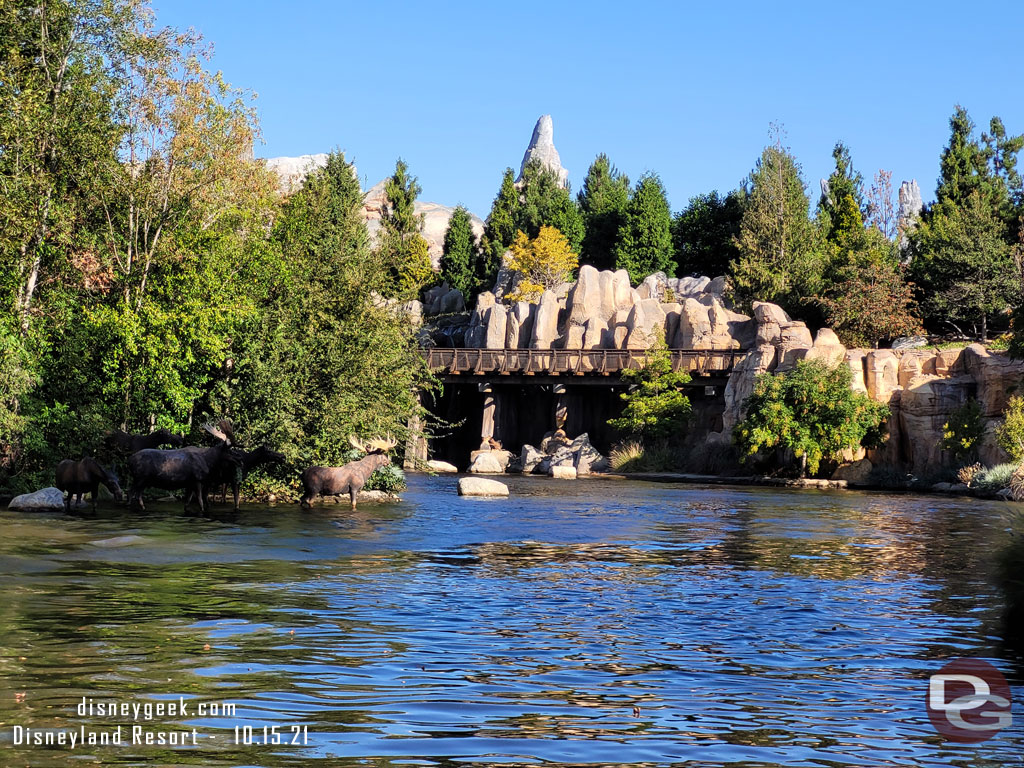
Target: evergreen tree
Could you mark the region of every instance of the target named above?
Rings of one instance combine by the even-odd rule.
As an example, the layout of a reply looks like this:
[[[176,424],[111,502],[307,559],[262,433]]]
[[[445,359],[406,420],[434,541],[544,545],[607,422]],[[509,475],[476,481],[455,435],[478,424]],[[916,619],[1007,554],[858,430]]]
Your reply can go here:
[[[990,132],[981,134],[986,148],[985,153],[996,183],[1000,188],[1000,197],[1005,197],[1008,204],[1008,210],[1004,211],[1005,217],[1013,217],[1013,208],[1024,208],[1024,180],[1017,168],[1017,156],[1024,147],[1024,135],[1008,136],[1002,121],[998,116],[990,119]]]
[[[415,201],[421,189],[415,176],[409,176],[407,163],[400,159],[396,163],[395,172],[387,181],[385,186],[386,202],[381,218],[378,250],[390,280],[384,288],[383,295],[403,299],[415,298],[421,289],[430,279],[432,272],[427,243],[420,234],[424,216],[415,212]]]
[[[859,233],[863,226],[863,213],[865,209],[862,175],[854,170],[849,150],[842,142],[837,142],[832,152],[835,163],[835,168],[826,181],[818,206],[818,211],[827,239],[832,242],[840,242],[852,233]]]
[[[665,191],[660,179],[656,174],[648,173],[639,180],[628,204],[619,232],[614,252],[616,269],[626,269],[633,284],[638,284],[651,274],[660,271],[672,276],[675,272],[671,230],[672,218]]]
[[[475,284],[478,254],[476,241],[472,228],[471,218],[467,209],[461,205],[456,208],[451,217],[445,234],[441,262],[441,279],[461,291],[468,300]]]
[[[520,204],[517,212],[516,227],[533,239],[539,235],[541,227],[547,226],[557,228],[567,240],[571,249],[578,254],[584,235],[584,223],[579,209],[569,192],[561,184],[556,173],[545,166],[538,160],[533,160],[525,167],[521,181]]]
[[[989,318],[1020,299],[1007,226],[1000,218],[997,207],[976,187],[964,202],[956,206],[937,204],[926,220],[919,225],[912,238],[916,254],[911,267],[925,317],[935,328],[950,327],[964,333],[963,323],[971,323],[978,338],[987,340]]]
[[[974,191],[978,191],[984,196],[988,196],[992,191],[991,181],[984,151],[973,138],[974,123],[963,106],[957,105],[950,121],[951,134],[949,143],[940,156],[940,176],[937,186],[937,200],[940,205],[957,206],[963,205]]]
[[[796,159],[778,141],[765,149],[746,183],[748,194],[737,240],[739,259],[734,265],[732,277],[736,296],[745,307],[755,300],[778,303],[789,312],[801,314],[803,297],[813,295],[819,290],[823,264],[818,248],[818,233],[809,216],[807,196]]]
[[[735,240],[738,234],[743,211],[743,194],[735,190],[724,197],[715,191],[690,198],[687,208],[680,212],[673,221],[672,232],[675,257],[680,275],[715,277],[728,274],[738,254]]]
[[[478,282],[483,285],[492,284],[501,265],[504,252],[510,247],[516,236],[520,205],[519,192],[515,185],[512,168],[505,168],[501,185],[486,221],[481,247],[482,255],[477,277]]]
[[[628,177],[620,173],[612,166],[608,157],[602,153],[592,163],[577,198],[585,229],[582,245],[582,261],[603,270],[615,268],[613,254],[618,234],[629,200],[630,187]]]

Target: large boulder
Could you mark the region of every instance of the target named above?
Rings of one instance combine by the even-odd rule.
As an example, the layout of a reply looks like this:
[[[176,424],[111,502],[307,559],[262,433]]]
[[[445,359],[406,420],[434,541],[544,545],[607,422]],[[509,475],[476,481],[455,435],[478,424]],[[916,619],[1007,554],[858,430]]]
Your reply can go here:
[[[522,448],[519,463],[522,474],[532,474],[545,457],[545,454],[533,446],[525,443]]]
[[[548,290],[543,293],[537,306],[533,324],[530,347],[534,349],[549,349],[554,347],[556,341],[559,337],[558,321],[560,308],[557,296],[553,291]]]
[[[495,480],[477,477],[463,477],[458,480],[457,489],[458,495],[463,496],[498,497],[505,497],[509,496],[509,490],[507,485]]]
[[[549,476],[555,479],[577,479],[577,472],[575,468],[571,466],[558,465],[556,466],[551,466],[549,470]]]
[[[471,454],[471,463],[467,471],[473,474],[504,474],[505,471],[511,459],[511,454],[506,451],[499,451],[490,450],[486,451],[476,451]]]
[[[427,465],[431,470],[437,473],[457,473],[458,471],[456,466],[444,461],[436,460],[427,460]]]
[[[818,331],[812,347],[806,354],[807,360],[819,359],[831,366],[837,365],[846,360],[846,349],[839,339],[835,332],[827,328],[823,328]]]
[[[844,480],[850,485],[868,485],[871,481],[871,474],[874,468],[872,463],[868,458],[863,458],[856,461],[844,464],[838,467],[832,475],[831,479],[836,480]]]
[[[55,487],[49,487],[34,492],[17,496],[9,503],[8,508],[12,510],[31,511],[53,511],[65,509],[64,493]]]

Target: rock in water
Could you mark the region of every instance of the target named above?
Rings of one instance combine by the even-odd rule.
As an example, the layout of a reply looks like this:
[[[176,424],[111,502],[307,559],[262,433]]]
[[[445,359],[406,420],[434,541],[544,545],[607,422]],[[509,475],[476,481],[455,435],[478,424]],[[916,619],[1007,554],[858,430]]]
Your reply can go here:
[[[474,457],[468,471],[474,474],[503,474],[508,463],[507,457],[503,466],[501,459],[497,454],[507,454],[507,452],[491,451],[478,451]]]
[[[439,473],[457,473],[458,471],[457,467],[447,462],[436,460],[427,460],[427,466],[433,471]]]
[[[552,466],[549,470],[549,475],[555,479],[577,479],[577,470],[571,466]]]
[[[559,182],[564,188],[568,184],[568,171],[561,166],[559,155],[553,143],[553,123],[550,115],[543,115],[538,120],[534,129],[530,143],[524,155],[517,183],[522,181],[525,168],[532,160],[538,160],[547,168],[556,174]]]
[[[48,511],[63,510],[65,505],[63,492],[54,487],[48,487],[35,492],[17,496],[9,503],[8,508],[12,510],[39,511]]]
[[[507,485],[498,481],[479,477],[464,477],[459,479],[457,488],[459,496],[479,496],[506,497],[510,494]]]

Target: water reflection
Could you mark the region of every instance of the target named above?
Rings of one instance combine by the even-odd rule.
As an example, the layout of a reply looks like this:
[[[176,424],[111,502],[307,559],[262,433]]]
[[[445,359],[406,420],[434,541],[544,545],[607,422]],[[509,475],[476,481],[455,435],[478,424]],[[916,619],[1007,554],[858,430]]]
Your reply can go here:
[[[361,510],[253,508],[204,519],[183,516],[177,507],[136,515],[109,509],[89,517],[2,515],[0,632],[0,765],[67,766],[68,753],[9,744],[13,724],[49,728],[96,724],[73,713],[82,696],[121,700],[184,696],[193,703],[234,701],[235,717],[191,716],[180,723],[208,734],[199,748],[130,747],[77,750],[74,755],[120,765],[463,765],[472,764],[913,765],[1016,765],[1024,744],[1019,727],[967,752],[942,746],[922,709],[927,676],[947,658],[966,654],[999,660],[1002,605],[993,556],[1007,536],[997,504],[875,495],[660,486],[608,481],[561,483],[516,479],[509,500],[458,499],[451,479],[417,479],[403,504]],[[234,728],[308,726],[308,746],[235,745]]]

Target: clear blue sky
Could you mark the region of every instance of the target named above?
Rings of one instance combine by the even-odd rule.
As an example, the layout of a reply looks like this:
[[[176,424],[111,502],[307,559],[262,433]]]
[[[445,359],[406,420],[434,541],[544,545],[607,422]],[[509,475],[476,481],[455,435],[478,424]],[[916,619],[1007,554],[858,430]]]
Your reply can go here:
[[[1024,132],[1023,1],[997,0],[988,3],[863,1],[856,3],[790,2],[570,2],[524,0],[463,2],[207,0],[154,0],[160,23],[198,29],[215,47],[214,65],[232,84],[255,90],[265,142],[257,156],[295,155],[342,149],[356,163],[365,188],[387,175],[400,155],[420,179],[424,199],[451,205],[461,203],[485,217],[506,166],[518,167],[537,117],[552,114],[555,141],[575,192],[595,154],[604,151],[633,181],[648,169],[660,173],[675,211],[693,194],[734,188],[751,168],[767,140],[770,121],[782,122],[815,201],[820,177],[829,174],[832,147],[838,138],[850,145],[855,165],[868,180],[879,167],[893,171],[893,184],[916,177],[927,201],[933,195],[940,151],[948,138],[948,119],[956,103],[964,104],[981,130],[998,114],[1012,133]]]

